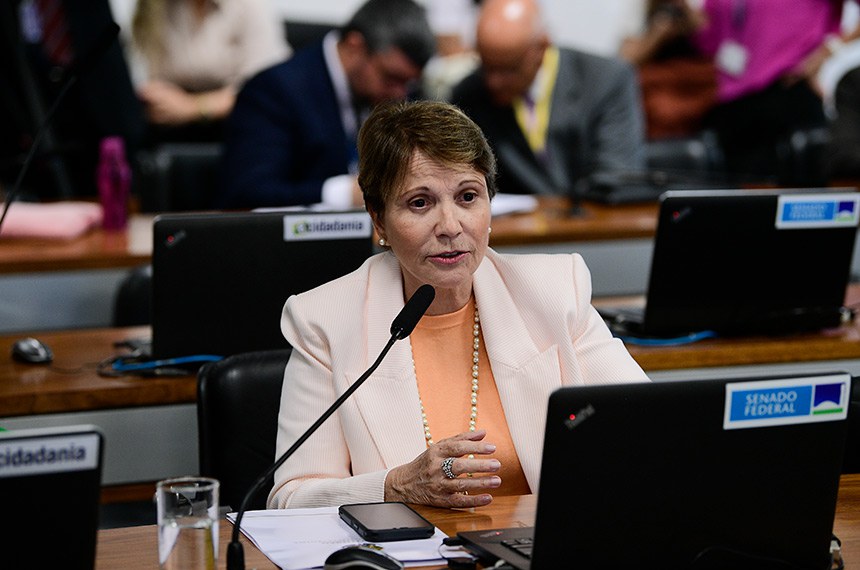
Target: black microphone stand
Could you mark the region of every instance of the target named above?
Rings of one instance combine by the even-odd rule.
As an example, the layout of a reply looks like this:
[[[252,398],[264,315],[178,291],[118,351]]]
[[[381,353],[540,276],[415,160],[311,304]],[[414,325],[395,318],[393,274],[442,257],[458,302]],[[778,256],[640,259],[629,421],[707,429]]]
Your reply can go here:
[[[0,230],[6,217],[9,207],[19,192],[24,176],[28,171],[31,163],[42,140],[48,132],[46,126],[50,124],[52,118],[69,90],[74,86],[77,81],[77,76],[71,76],[63,86],[46,114],[42,124],[42,128],[39,129],[29,149],[18,175],[5,199],[2,214],[0,214]]]

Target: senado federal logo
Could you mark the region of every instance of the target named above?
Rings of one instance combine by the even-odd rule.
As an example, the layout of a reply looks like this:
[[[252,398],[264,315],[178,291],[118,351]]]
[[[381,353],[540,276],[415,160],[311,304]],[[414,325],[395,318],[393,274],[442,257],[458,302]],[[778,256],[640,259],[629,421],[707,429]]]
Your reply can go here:
[[[724,429],[733,429],[831,421],[847,418],[848,399],[850,392],[850,375],[840,374],[811,378],[728,383],[726,387],[726,400],[724,422]]]
[[[778,197],[776,228],[781,229],[798,229],[832,227],[848,227],[857,226],[860,221],[860,193],[822,193],[820,194],[785,194]]]
[[[372,232],[372,225],[369,215],[365,212],[335,214],[330,213],[310,214],[290,214],[284,216],[284,241],[299,241],[370,237]]]

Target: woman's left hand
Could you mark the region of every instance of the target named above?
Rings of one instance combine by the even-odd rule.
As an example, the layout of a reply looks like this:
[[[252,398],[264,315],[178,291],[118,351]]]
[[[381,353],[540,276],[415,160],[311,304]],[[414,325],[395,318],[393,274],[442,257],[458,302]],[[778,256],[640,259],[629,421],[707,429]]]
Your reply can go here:
[[[476,430],[459,434],[433,444],[413,461],[395,468],[388,473],[385,483],[385,500],[445,507],[471,507],[488,505],[492,500],[492,495],[487,491],[501,486],[501,480],[497,474],[502,464],[495,458],[482,458],[478,456],[492,454],[495,450],[495,445],[482,441],[486,435],[486,430]],[[444,465],[447,459],[447,475]]]

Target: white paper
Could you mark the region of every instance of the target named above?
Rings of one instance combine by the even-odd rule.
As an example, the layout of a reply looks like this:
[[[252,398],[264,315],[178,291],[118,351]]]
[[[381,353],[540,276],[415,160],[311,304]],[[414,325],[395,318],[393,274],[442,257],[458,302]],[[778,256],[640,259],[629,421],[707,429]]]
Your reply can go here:
[[[296,570],[322,567],[327,556],[342,547],[353,545],[368,544],[352,529],[340,519],[336,507],[308,509],[280,509],[249,511],[243,515],[241,530],[273,563],[284,570]],[[448,536],[437,528],[434,536],[428,539],[374,543],[380,549],[410,566],[445,564],[439,553],[442,540]],[[235,522],[236,513],[231,513],[226,516],[231,523]]]
[[[492,216],[499,216],[514,213],[531,212],[537,210],[538,206],[538,200],[534,195],[524,194],[509,194],[497,193],[491,202],[491,208]]]

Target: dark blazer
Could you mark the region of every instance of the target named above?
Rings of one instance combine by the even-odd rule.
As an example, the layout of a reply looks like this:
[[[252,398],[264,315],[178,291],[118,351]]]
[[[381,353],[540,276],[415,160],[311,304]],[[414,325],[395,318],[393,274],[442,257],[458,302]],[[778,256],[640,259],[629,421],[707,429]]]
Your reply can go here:
[[[495,151],[499,165],[499,191],[511,193],[556,194],[567,195],[580,179],[593,171],[640,170],[645,168],[644,122],[639,85],[633,68],[625,62],[562,48],[560,52],[559,69],[551,103],[546,162],[541,163],[531,150],[517,123],[512,106],[494,106],[482,79],[480,67],[453,89],[452,101],[463,109],[481,127]]]
[[[33,199],[48,199],[97,196],[95,172],[102,137],[115,135],[123,137],[130,161],[143,138],[145,123],[143,109],[134,91],[120,44],[114,40],[104,52],[94,53],[95,46],[113,20],[108,0],[67,1],[63,5],[73,53],[72,65],[83,62],[81,74],[60,103],[23,184],[23,196]],[[0,2],[0,47],[4,55],[0,60],[0,183],[11,183],[17,177],[21,163],[49,109],[59,95],[66,80],[48,60],[39,43],[32,43],[22,33],[20,15],[22,1]]]
[[[860,179],[860,66],[846,73],[838,83],[834,96],[837,115],[830,123],[830,139],[825,160],[828,177],[835,181]]]
[[[249,80],[242,88],[227,123],[223,163],[224,171],[222,192],[218,206],[228,208],[268,207],[315,203],[321,201],[321,185],[329,177],[347,173],[354,141],[347,141],[331,79],[324,61],[322,41],[296,53],[291,59],[264,70]]]

